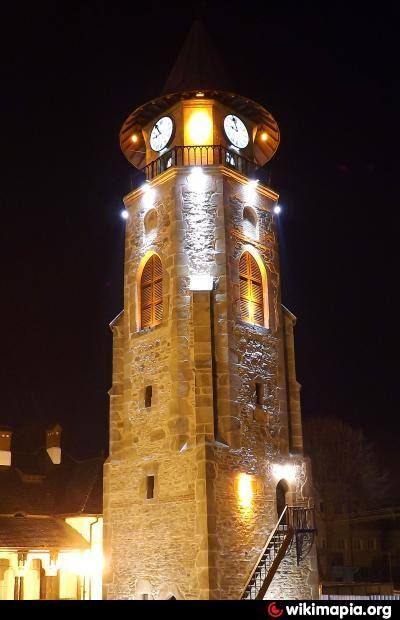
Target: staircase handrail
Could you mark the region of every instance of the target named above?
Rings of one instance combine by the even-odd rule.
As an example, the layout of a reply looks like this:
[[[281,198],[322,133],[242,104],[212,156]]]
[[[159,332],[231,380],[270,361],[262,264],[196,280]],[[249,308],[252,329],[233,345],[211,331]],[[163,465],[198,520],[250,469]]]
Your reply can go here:
[[[245,593],[250,582],[258,566],[271,541],[278,529],[284,516],[286,513],[288,506],[286,504],[273,530],[269,536],[266,543],[257,560],[253,567],[249,577],[243,590],[240,598],[242,598]],[[288,525],[288,529],[292,529],[289,527]]]

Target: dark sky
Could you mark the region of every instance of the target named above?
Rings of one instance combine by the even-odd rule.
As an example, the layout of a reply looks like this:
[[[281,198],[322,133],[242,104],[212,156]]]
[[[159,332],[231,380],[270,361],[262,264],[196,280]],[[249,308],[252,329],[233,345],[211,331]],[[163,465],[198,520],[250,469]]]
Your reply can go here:
[[[66,446],[79,455],[94,455],[107,445],[108,390],[111,383],[111,336],[107,324],[122,309],[122,264],[124,224],[120,217],[121,198],[129,189],[132,169],[119,151],[118,130],[131,110],[160,92],[196,12],[189,4],[115,2],[70,2],[12,3],[1,14],[1,252],[2,282],[1,309],[1,421],[16,428],[30,421],[37,430],[56,419],[64,426]],[[296,330],[298,379],[302,384],[303,416],[334,414],[362,428],[395,467],[400,430],[398,374],[399,341],[396,296],[398,281],[398,229],[395,220],[398,208],[399,148],[398,16],[392,3],[265,2],[261,4],[203,3],[199,13],[232,78],[236,91],[260,101],[273,113],[281,128],[281,145],[271,165],[272,185],[281,194],[281,251],[284,303],[299,317]]]

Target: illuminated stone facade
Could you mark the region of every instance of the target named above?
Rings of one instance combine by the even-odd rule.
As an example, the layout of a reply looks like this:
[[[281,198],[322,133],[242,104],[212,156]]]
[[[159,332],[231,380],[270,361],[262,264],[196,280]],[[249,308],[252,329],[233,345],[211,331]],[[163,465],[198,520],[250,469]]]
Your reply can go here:
[[[298,454],[301,449],[301,423],[298,409],[291,408],[292,420],[289,426],[288,398],[296,402],[299,388],[285,361],[291,354],[292,315],[281,307],[276,231],[271,210],[278,196],[263,186],[250,192],[247,180],[223,167],[207,167],[201,190],[194,189],[190,168],[172,169],[157,178],[150,193],[140,189],[127,196],[125,203],[130,216],[127,222],[125,265],[125,308],[113,325],[114,347],[114,371],[111,398],[110,456],[105,469],[105,543],[110,565],[106,580],[107,598],[215,598],[239,599],[257,557],[277,520],[276,485],[272,465],[289,461],[296,464],[298,474],[286,501],[306,506],[312,503],[308,487],[307,462]],[[241,253],[249,248],[258,253],[267,268],[270,329],[250,325],[240,320],[238,263]],[[145,331],[138,330],[137,273],[144,256],[155,251],[163,262],[164,317],[160,325]],[[316,570],[312,555],[298,567],[287,559],[270,587],[276,598],[311,598],[316,595]],[[259,219],[259,237],[257,241],[243,234],[243,208],[250,203]],[[212,292],[190,290],[191,276],[201,273],[211,275],[215,286]],[[240,473],[251,475],[251,498],[248,505],[241,505],[238,483]],[[149,208],[157,211],[157,228],[148,237],[144,232],[144,217]],[[146,477],[155,476],[154,499],[146,498]],[[255,404],[255,382],[263,384],[262,404]],[[145,387],[152,385],[152,407],[145,407]],[[297,393],[287,393],[291,384]]]

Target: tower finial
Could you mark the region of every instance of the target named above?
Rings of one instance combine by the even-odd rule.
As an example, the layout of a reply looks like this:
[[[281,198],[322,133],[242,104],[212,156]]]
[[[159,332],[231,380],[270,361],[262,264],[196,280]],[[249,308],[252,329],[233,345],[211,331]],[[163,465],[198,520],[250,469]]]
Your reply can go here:
[[[201,21],[197,18],[193,23],[190,29],[183,46],[171,71],[163,90],[163,94],[189,90],[206,89],[231,90],[227,76],[219,55],[207,34]]]

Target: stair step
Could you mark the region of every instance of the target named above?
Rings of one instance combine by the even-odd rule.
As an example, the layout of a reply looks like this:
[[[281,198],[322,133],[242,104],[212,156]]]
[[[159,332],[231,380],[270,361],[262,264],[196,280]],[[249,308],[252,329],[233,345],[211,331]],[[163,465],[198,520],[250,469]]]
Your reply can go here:
[[[247,585],[246,589],[242,598],[246,598],[248,600],[252,600],[256,599],[258,594],[262,591],[266,580],[270,577],[270,572],[274,566],[274,562],[282,555],[283,545],[286,545],[284,554],[285,556],[289,531],[286,525],[279,528],[279,531],[276,531],[275,534],[269,542],[268,546],[264,551]],[[275,566],[274,573],[276,570]]]

